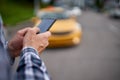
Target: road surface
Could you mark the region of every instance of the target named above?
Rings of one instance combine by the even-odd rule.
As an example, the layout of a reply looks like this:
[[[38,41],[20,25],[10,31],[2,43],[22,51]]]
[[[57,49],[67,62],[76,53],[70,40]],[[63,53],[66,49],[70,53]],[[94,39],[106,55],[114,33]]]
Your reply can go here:
[[[83,30],[83,35],[81,43],[79,46],[72,47],[68,48],[54,49],[47,49],[41,57],[45,62],[49,72],[52,78],[52,80],[120,80],[120,25],[120,20],[112,20],[105,15],[89,11],[84,11],[82,16],[80,17],[78,21],[81,23]]]
[[[82,40],[80,45],[68,48],[52,49],[48,49],[42,53],[41,57],[44,61],[48,69],[48,71],[52,79],[53,80],[120,80],[120,20],[117,20],[111,19],[106,15],[97,13],[90,11],[84,11],[82,15],[78,20],[81,24],[82,25],[83,33]],[[15,67],[12,67],[15,69],[18,63],[18,59],[17,59],[15,64]]]

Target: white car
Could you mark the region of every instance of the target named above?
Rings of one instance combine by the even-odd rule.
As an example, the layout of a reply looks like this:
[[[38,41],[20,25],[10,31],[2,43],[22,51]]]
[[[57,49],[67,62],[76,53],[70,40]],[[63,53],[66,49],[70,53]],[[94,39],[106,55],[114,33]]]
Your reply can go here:
[[[70,10],[66,10],[65,13],[70,16],[80,16],[82,13],[81,9],[77,7],[74,7]]]
[[[110,16],[116,18],[120,18],[120,8],[116,8],[110,11]]]

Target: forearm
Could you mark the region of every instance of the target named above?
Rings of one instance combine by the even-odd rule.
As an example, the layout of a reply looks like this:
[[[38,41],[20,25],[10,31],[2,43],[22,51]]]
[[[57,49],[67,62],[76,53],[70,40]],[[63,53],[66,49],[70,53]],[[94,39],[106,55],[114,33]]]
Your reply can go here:
[[[17,69],[17,77],[16,75],[17,79],[18,80],[18,79],[21,80],[50,80],[50,79],[47,72],[46,68],[43,62],[38,55],[37,51],[35,49],[31,48],[25,48],[24,50],[23,48],[21,55],[20,56],[20,60],[19,65]]]

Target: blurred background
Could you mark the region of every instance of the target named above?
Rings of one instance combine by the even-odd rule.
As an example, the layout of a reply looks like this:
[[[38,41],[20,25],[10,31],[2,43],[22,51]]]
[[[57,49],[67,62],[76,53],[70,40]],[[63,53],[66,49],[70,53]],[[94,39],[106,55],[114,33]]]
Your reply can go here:
[[[52,32],[52,36],[49,38],[50,43],[48,47],[43,53],[41,57],[44,61],[48,69],[48,71],[52,79],[53,80],[120,80],[120,0],[0,0],[0,13],[2,17],[4,22],[4,26],[6,33],[6,38],[9,40],[16,32],[16,31],[25,27],[32,27],[37,24],[37,22],[42,20],[42,18],[48,17],[57,18],[56,22],[50,30]],[[20,57],[18,57],[15,62],[13,68],[13,75],[15,71],[18,64],[19,58]]]

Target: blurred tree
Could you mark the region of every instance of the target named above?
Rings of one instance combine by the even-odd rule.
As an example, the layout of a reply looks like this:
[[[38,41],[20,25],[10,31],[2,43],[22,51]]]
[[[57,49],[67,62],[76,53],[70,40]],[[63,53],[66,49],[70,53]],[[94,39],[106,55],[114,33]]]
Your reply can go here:
[[[95,6],[96,6],[98,11],[102,11],[104,9],[104,5],[105,1],[103,0],[95,0]]]
[[[32,17],[33,15],[33,3],[29,1],[34,1],[32,0],[0,0],[0,14],[1,14],[5,24],[10,25],[12,25],[18,23],[18,22],[26,20]]]

